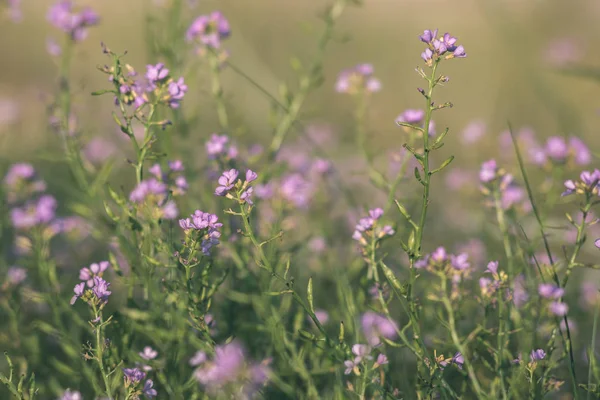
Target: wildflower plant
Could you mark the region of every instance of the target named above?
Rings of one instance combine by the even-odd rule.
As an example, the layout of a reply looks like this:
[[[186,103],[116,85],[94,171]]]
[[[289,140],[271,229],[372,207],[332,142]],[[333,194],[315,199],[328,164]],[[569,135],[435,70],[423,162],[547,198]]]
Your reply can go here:
[[[456,139],[441,123],[452,103],[438,100],[450,79],[442,73],[448,63],[468,61],[466,50],[452,34],[429,29],[413,39],[424,46],[416,72],[424,84],[418,90],[424,103],[400,111],[396,119],[391,173],[381,169],[376,130],[370,126],[382,92],[388,89],[381,68],[363,62],[330,77],[325,67],[327,47],[338,39],[336,24],[357,0],[332,0],[322,14],[323,26],[316,50],[307,62],[293,57],[291,65],[298,78],[281,85],[274,95],[242,67],[239,54],[229,52],[238,36],[235,20],[219,10],[201,12],[193,1],[171,0],[147,4],[147,60],[141,68],[127,64],[127,54],[100,47],[108,61],[97,68],[106,80],[90,100],[111,109],[104,117],[119,135],[95,158],[86,118],[84,97],[72,80],[71,66],[90,30],[108,19],[74,1],[60,0],[48,10],[47,20],[64,40],[48,42],[48,51],[58,65],[58,83],[48,102],[49,134],[58,134],[61,154],[56,158],[68,174],[56,174],[37,158],[5,166],[0,187],[0,341],[6,351],[6,363],[0,363],[0,398],[33,399],[253,399],[539,398],[565,395],[578,400],[600,396],[596,341],[600,304],[597,285],[588,278],[578,290],[583,270],[598,269],[600,172],[593,167],[597,155],[591,145],[571,133],[538,140],[532,130],[525,128],[500,135],[500,147],[514,146],[514,156],[474,154],[466,159],[473,164],[446,176],[446,193],[437,184],[455,160],[440,149]],[[349,103],[356,148],[349,155],[332,153],[342,144],[329,124],[304,124],[306,104],[316,91],[326,91]],[[229,100],[228,74],[235,75],[270,101],[269,135],[257,135]],[[487,123],[474,119],[457,142],[466,147],[487,139]],[[452,223],[452,203],[466,201],[462,193],[469,195],[468,236]],[[0,2],[0,11],[20,14],[19,1]],[[210,107],[200,107],[196,97],[207,97]],[[348,167],[363,167],[356,175]],[[559,206],[567,215],[556,217]]]

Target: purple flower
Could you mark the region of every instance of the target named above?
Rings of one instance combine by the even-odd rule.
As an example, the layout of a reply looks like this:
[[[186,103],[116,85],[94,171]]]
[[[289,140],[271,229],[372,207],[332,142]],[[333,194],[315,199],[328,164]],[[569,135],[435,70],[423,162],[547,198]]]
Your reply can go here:
[[[253,202],[251,198],[254,190],[252,187],[249,187],[246,191],[242,192],[240,196],[240,200],[249,204],[249,205],[253,205]]]
[[[523,275],[519,275],[514,279],[513,292],[513,301],[516,307],[519,308],[523,306],[528,300],[529,296],[526,290],[525,279]]]
[[[110,284],[100,277],[97,276],[93,278],[94,282],[94,286],[92,290],[96,298],[104,302],[107,302],[108,298],[112,292],[108,290],[110,285]]]
[[[423,121],[425,117],[425,112],[420,109],[407,109],[396,118],[396,122],[401,122],[416,125],[420,125]]]
[[[71,299],[70,304],[73,305],[76,301],[78,298],[82,296],[85,290],[85,284],[86,283],[82,282],[74,286],[74,295]]]
[[[298,208],[307,208],[313,196],[314,187],[301,173],[292,173],[283,177],[279,186],[279,192],[283,198],[285,200],[291,203]]]
[[[464,253],[462,253],[458,255],[452,255],[451,258],[451,264],[454,269],[461,271],[468,269],[470,267],[470,263],[468,261],[468,254]]]
[[[19,183],[24,180],[29,180],[35,177],[35,171],[34,167],[30,164],[26,163],[14,163],[9,169],[7,173],[4,178],[4,182],[8,187],[13,187]]]
[[[425,30],[423,34],[419,36],[420,40],[425,43],[427,44],[431,44],[432,43],[434,39],[436,39],[438,32],[438,28],[433,31],[429,30]]]
[[[57,206],[56,199],[50,195],[43,195],[35,202],[28,202],[22,207],[16,207],[11,210],[11,218],[14,228],[25,230],[40,225],[45,225],[49,223],[54,219]]]
[[[486,183],[490,182],[496,178],[498,169],[496,161],[492,159],[482,164],[479,175],[480,182]]]
[[[152,83],[164,80],[168,77],[169,71],[164,65],[163,63],[159,63],[155,65],[147,65],[147,71],[145,77]]]
[[[157,391],[153,387],[153,381],[149,379],[148,381],[147,379],[142,390],[143,394],[148,398],[152,398],[157,396]]]
[[[566,140],[562,137],[557,136],[553,136],[547,139],[546,146],[546,154],[553,160],[559,162],[563,162],[567,158],[569,150]]]
[[[354,360],[346,360],[345,362],[344,360],[344,365],[346,368],[344,372],[345,375],[347,375],[351,374],[353,370],[357,365]]]
[[[226,156],[228,152],[229,146],[229,137],[226,135],[222,135],[212,134],[210,139],[206,142],[205,146],[209,159],[215,159],[222,156]]]
[[[557,316],[563,316],[567,314],[568,310],[568,306],[565,302],[554,301],[549,305],[549,309],[551,313]]]
[[[132,385],[134,386],[136,385],[146,377],[146,373],[137,368],[123,368],[124,378],[126,388],[127,387]]]
[[[395,322],[391,321],[386,317],[371,311],[368,311],[361,316],[361,325],[365,336],[368,342],[371,346],[375,346],[381,343],[380,338],[393,339],[397,336],[397,332],[398,328]]]
[[[7,281],[10,285],[15,286],[19,284],[25,280],[27,276],[27,272],[24,268],[16,267],[10,267],[7,272]]]
[[[497,276],[498,265],[499,265],[498,261],[490,261],[487,266],[486,271],[487,272],[488,272],[495,276],[496,274]]]
[[[202,364],[207,361],[207,356],[205,352],[201,351],[197,351],[194,355],[189,361],[190,366],[195,367]]]
[[[572,136],[569,139],[569,149],[572,154],[577,165],[588,165],[592,160],[592,155],[589,149],[585,143],[580,139],[576,137]]]
[[[379,365],[385,365],[389,363],[388,359],[385,354],[381,353],[377,356],[376,363]]]
[[[72,391],[68,389],[63,392],[63,393],[59,400],[83,400],[83,398],[80,392],[76,391]]]
[[[581,172],[580,176],[580,180],[576,182],[569,180],[565,181],[564,186],[565,184],[566,191],[562,193],[562,197],[568,195],[575,193],[581,194],[588,193],[594,195],[600,195],[600,170],[596,169],[593,172],[585,171]]]
[[[329,319],[329,314],[324,310],[315,310],[315,317],[316,315],[318,321],[323,325],[327,323]],[[314,322],[311,317],[307,317],[307,318],[309,321],[314,323]]]
[[[548,299],[560,299],[565,293],[564,289],[550,283],[543,283],[538,286],[538,292],[541,297]]]
[[[542,349],[538,349],[536,350],[532,350],[530,354],[530,357],[531,361],[538,361],[543,360],[546,356],[546,354],[544,350]]]
[[[251,170],[247,170],[246,175],[246,182],[249,183],[257,179],[258,175],[254,172]]]
[[[140,357],[146,360],[152,360],[156,358],[158,354],[158,352],[150,347],[151,346],[145,346],[142,352],[138,353]]]
[[[243,370],[245,362],[245,355],[242,347],[238,342],[234,341],[230,343],[222,346],[216,346],[215,351],[215,356],[212,362],[207,364],[204,368],[197,370],[195,374],[196,379],[203,385],[207,386],[211,390],[215,390],[231,382],[237,381],[239,375]]]
[[[196,18],[188,29],[186,36],[188,41],[196,41],[208,47],[217,49],[220,48],[221,41],[230,35],[230,24],[220,11],[215,11],[208,15],[203,15]]]
[[[87,27],[98,24],[99,20],[99,16],[91,8],[84,8],[79,13],[75,13],[73,9],[73,4],[71,0],[63,0],[50,7],[47,16],[48,21],[57,28],[70,35],[72,40],[77,41],[83,40],[87,35]]]
[[[445,248],[440,246],[430,254],[430,260],[434,262],[434,263],[441,264],[447,260],[448,259],[448,255]]]
[[[372,359],[372,356],[370,356],[371,348],[370,346],[362,344],[354,344],[352,347],[352,353],[356,356],[354,360],[355,365],[356,364],[361,363],[363,359],[367,359],[368,360]]]
[[[169,106],[174,109],[179,107],[179,103],[183,98],[189,87],[184,83],[184,78],[180,77],[177,81],[171,81],[168,86],[168,94],[169,94],[168,98]]]
[[[154,178],[141,181],[132,191],[129,197],[130,201],[136,203],[140,203],[144,201],[148,196],[156,195],[162,197],[166,195],[168,190],[167,185]]]
[[[475,120],[477,121],[473,121],[466,126],[462,133],[462,142],[465,144],[472,144],[478,141],[485,133],[486,129],[486,125],[484,121],[480,120]]]
[[[373,77],[374,69],[371,64],[357,64],[355,67],[341,71],[336,82],[335,88],[338,93],[356,94],[363,93],[373,93],[381,90],[381,83],[377,78]]]
[[[102,276],[103,272],[106,271],[110,264],[108,261],[100,261],[99,263],[95,263],[91,264],[89,268],[85,267],[81,269],[79,275],[79,279],[86,282],[88,287],[94,287],[94,282],[93,278],[96,276]]]
[[[595,242],[594,241],[596,247],[599,248],[600,248],[600,238],[598,239],[596,239]]]
[[[219,196],[223,196],[227,194],[228,191],[232,189],[240,172],[235,169],[230,169],[229,171],[225,171],[218,180],[218,184],[221,186],[216,187],[215,194]]]

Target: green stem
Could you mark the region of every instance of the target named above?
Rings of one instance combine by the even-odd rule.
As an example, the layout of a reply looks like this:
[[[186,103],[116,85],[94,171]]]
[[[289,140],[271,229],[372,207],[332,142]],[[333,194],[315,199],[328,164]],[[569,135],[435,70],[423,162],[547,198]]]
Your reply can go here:
[[[226,132],[229,130],[229,120],[223,94],[220,76],[220,64],[219,55],[214,51],[209,51],[208,56],[211,71],[212,91],[216,104],[218,119],[222,130]]]
[[[96,305],[93,305],[93,310],[95,319],[99,319],[98,325],[96,327],[96,359],[98,363],[105,387],[106,394],[110,400],[112,398],[112,393],[110,385],[107,374],[104,367],[103,358],[103,343],[101,331],[104,323],[101,311],[97,307]]]
[[[448,323],[451,336],[453,343],[464,359],[464,364],[466,368],[474,390],[478,399],[486,398],[485,394],[482,389],[479,383],[475,372],[462,344],[457,332],[455,318],[452,304],[447,294],[447,277],[443,274],[441,275],[441,289],[444,296],[442,300],[448,315]]]
[[[591,389],[593,373],[593,367],[595,360],[595,350],[597,329],[597,325],[600,313],[600,304],[598,301],[598,293],[596,296],[596,309],[594,317],[592,333],[592,339],[590,351],[588,357],[589,366],[588,367],[588,375],[587,400],[590,400],[592,392]]]

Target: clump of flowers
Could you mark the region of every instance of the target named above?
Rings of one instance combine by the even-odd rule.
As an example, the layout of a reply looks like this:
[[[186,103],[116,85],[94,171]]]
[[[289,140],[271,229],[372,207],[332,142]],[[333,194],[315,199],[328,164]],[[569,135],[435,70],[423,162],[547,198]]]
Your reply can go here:
[[[210,160],[222,160],[224,161],[237,158],[238,153],[238,148],[233,144],[228,136],[224,134],[220,135],[213,133],[210,138],[205,145],[207,155]]]
[[[442,36],[438,37],[438,31],[437,29],[433,31],[429,30],[425,30],[423,34],[419,37],[421,41],[425,43],[429,47],[420,55],[430,68],[435,63],[439,62],[443,58],[447,59],[458,58],[463,58],[467,56],[463,46],[456,44],[457,38],[452,36],[448,33],[446,33]]]
[[[381,82],[373,76],[374,70],[373,66],[370,64],[359,64],[354,67],[342,71],[338,76],[335,88],[338,93],[344,93],[354,95],[362,93],[374,93],[381,90]]]
[[[218,180],[219,185],[214,192],[218,196],[222,196],[236,200],[241,204],[247,203],[251,206],[253,205],[252,196],[255,189],[249,184],[258,178],[257,174],[251,170],[247,170],[244,181],[238,179],[239,171],[235,169],[231,169],[222,173],[222,175]]]
[[[27,199],[36,194],[46,190],[46,184],[42,179],[38,178],[35,169],[31,164],[25,163],[15,163],[10,167],[5,176],[3,182],[6,195],[7,201],[10,204]]]
[[[370,311],[368,311],[361,316],[361,324],[363,332],[370,346],[378,346],[381,342],[381,338],[392,340],[396,338],[398,327],[396,323],[390,320],[386,316]]]
[[[218,222],[218,217],[215,215],[197,210],[188,218],[179,220],[180,227],[185,231],[187,247],[195,248],[196,243],[199,243],[202,253],[207,256],[210,255],[211,248],[218,245],[221,234],[219,230],[223,225],[222,223]]]
[[[487,276],[480,278],[479,283],[480,288],[482,297],[487,298],[492,298],[497,292],[507,282],[508,278],[507,274],[503,271],[498,271],[498,261],[492,261],[488,263],[485,273]]]
[[[551,164],[556,165],[573,164],[581,166],[587,165],[591,163],[592,157],[591,151],[585,143],[579,138],[571,135],[568,139],[561,136],[551,136],[546,141],[545,145],[541,146],[532,138],[529,139],[528,151],[532,162],[538,165],[542,165]]]
[[[94,285],[94,277],[102,277],[104,272],[105,272],[111,264],[107,261],[101,261],[97,263],[92,263],[89,267],[85,267],[80,270],[79,277],[80,281],[85,281],[88,287],[92,288]]]
[[[154,164],[149,170],[152,175],[160,182],[161,182],[167,186],[167,190],[174,196],[180,196],[185,194],[188,188],[188,184],[183,172],[185,169],[182,161],[178,160],[168,161],[168,169],[164,172],[160,165],[161,164]]]
[[[127,391],[127,398],[135,399],[139,399],[142,394],[151,399],[151,398],[156,397],[158,393],[153,387],[154,383],[151,379],[146,380],[143,386],[140,386],[140,384],[146,377],[146,373],[137,368],[123,368],[124,382],[125,387]]]
[[[251,363],[246,360],[246,356],[243,348],[239,342],[234,341],[225,345],[216,346],[214,356],[211,361],[206,357],[200,357],[196,355],[193,360],[198,367],[194,373],[194,377],[210,393],[216,393],[224,390],[241,392],[249,399],[254,393],[267,383],[270,373],[269,364],[271,360],[266,360],[259,364]]]
[[[443,369],[448,366],[453,364],[457,366],[457,368],[461,369],[462,370],[464,363],[464,357],[461,352],[456,352],[452,357],[446,358],[442,355],[438,356],[435,361],[437,361],[439,366]]]
[[[600,196],[600,170],[594,169],[592,172],[586,171],[581,172],[579,181],[568,180],[563,183],[566,189],[561,195],[564,196],[575,194],[590,196]]]
[[[109,290],[110,284],[99,276],[93,277],[93,285],[90,289],[86,289],[86,282],[82,282],[74,286],[74,294],[70,302],[72,306],[80,298],[92,307],[99,308],[103,307],[108,301],[108,297],[113,293]]]
[[[48,21],[54,26],[67,34],[73,42],[78,42],[84,40],[87,36],[87,28],[98,24],[100,19],[97,13],[92,9],[88,7],[76,10],[71,0],[62,0],[50,7],[47,16]]]
[[[543,283],[538,286],[538,291],[539,295],[543,298],[551,301],[548,307],[551,313],[557,316],[563,316],[567,314],[568,310],[568,305],[560,300],[564,297],[565,290],[562,288],[550,283]]]
[[[380,220],[383,215],[383,209],[379,208],[369,210],[369,214],[367,217],[361,218],[355,228],[352,238],[357,241],[364,251],[371,243],[376,242],[386,237],[392,236],[395,232],[391,225],[385,225],[381,226]]]
[[[529,211],[530,204],[527,200],[525,190],[514,182],[514,178],[512,174],[508,173],[503,169],[498,166],[495,160],[489,160],[482,164],[479,172],[480,186],[481,193],[485,196],[488,206],[493,207],[498,206],[505,210],[518,206],[525,211]]]

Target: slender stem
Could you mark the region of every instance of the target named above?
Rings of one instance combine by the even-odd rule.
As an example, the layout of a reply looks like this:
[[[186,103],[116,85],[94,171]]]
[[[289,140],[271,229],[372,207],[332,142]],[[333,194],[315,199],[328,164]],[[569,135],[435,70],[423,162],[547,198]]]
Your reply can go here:
[[[102,312],[98,309],[96,305],[93,305],[93,309],[94,315],[96,320],[99,319],[98,325],[97,325],[95,330],[96,336],[96,359],[98,363],[105,387],[106,393],[109,399],[112,399],[112,393],[110,385],[107,374],[104,367],[103,358],[103,343],[101,331],[104,323],[102,315]]]
[[[207,53],[211,71],[212,89],[212,93],[216,103],[218,119],[222,130],[227,132],[229,129],[229,120],[225,104],[220,76],[220,62],[218,53],[212,50]]]
[[[467,370],[468,375],[478,398],[481,399],[486,397],[479,383],[474,370],[462,344],[457,332],[455,318],[452,304],[447,294],[447,278],[445,274],[441,274],[441,283],[443,296],[444,296],[442,300],[447,312],[449,328],[453,343],[464,359],[464,364]]]
[[[590,351],[588,357],[588,363],[589,361],[588,370],[588,381],[587,400],[590,400],[592,392],[590,387],[592,384],[593,371],[593,367],[595,360],[595,350],[597,330],[597,326],[600,313],[600,302],[598,302],[598,294],[596,294],[596,309],[594,317],[592,333],[592,339]]]

